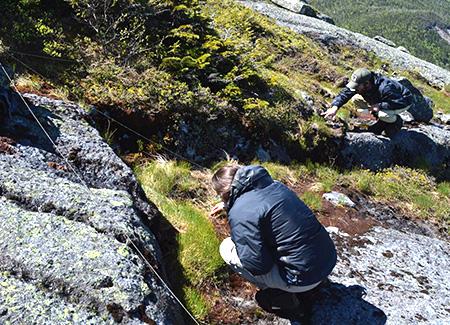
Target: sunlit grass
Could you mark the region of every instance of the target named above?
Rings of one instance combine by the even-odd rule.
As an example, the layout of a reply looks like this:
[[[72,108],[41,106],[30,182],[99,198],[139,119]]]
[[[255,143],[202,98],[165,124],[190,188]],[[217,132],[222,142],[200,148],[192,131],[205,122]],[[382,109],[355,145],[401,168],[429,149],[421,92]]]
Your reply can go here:
[[[224,263],[219,254],[218,249],[220,243],[212,225],[206,216],[206,212],[188,200],[170,198],[169,195],[176,189],[180,191],[189,191],[200,186],[190,174],[190,168],[188,164],[158,159],[135,169],[138,178],[148,198],[155,203],[158,208],[177,231],[178,250],[175,255],[182,268],[182,274],[174,274],[173,270],[169,270],[169,277],[182,284],[181,290],[188,308],[200,319],[206,316],[208,309],[208,303],[203,299],[199,290],[200,285],[207,279],[213,276],[216,271],[222,267]]]

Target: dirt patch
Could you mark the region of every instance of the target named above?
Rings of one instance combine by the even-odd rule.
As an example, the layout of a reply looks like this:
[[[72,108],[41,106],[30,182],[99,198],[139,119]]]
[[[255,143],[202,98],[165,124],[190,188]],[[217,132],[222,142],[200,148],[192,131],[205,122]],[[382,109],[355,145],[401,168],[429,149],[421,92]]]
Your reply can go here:
[[[12,155],[13,154],[17,151],[16,150],[13,146],[15,143],[15,141],[7,137],[0,137],[0,153]]]
[[[254,300],[254,297],[258,289],[253,285],[231,271],[228,272],[228,279],[224,279],[223,285],[218,289],[221,294],[213,293],[207,295],[209,301],[212,302],[212,307],[208,317],[208,323],[215,324],[253,324],[257,318],[267,318],[271,316],[265,313],[262,309],[259,308]]]
[[[361,235],[365,233],[370,230],[373,226],[379,224],[376,220],[369,218],[354,208],[350,208],[335,206],[331,203],[327,201],[323,200],[323,207],[321,211],[317,213],[317,217],[322,224],[326,227],[337,227],[341,231],[353,236]]]

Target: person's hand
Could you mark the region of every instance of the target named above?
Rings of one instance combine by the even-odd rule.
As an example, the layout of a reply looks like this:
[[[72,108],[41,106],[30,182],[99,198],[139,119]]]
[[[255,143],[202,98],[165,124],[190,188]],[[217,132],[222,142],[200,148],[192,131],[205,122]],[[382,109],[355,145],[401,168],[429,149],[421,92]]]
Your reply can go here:
[[[380,110],[378,106],[376,105],[372,105],[374,106],[371,106],[369,110],[370,112],[373,116],[378,117],[378,114]]]
[[[225,212],[225,206],[224,202],[219,202],[221,203],[216,204],[211,210],[209,214],[209,217],[216,217],[220,215]]]
[[[332,106],[332,107],[327,110],[327,111],[322,114],[323,117],[327,119],[334,119],[335,116],[339,108],[336,106]]]

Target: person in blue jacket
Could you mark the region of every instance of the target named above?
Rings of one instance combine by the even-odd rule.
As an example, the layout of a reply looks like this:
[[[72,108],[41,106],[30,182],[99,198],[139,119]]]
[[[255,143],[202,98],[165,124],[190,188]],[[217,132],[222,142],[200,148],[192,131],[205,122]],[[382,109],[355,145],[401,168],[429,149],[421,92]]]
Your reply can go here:
[[[211,210],[210,216],[214,216],[226,210],[232,236],[227,238],[220,245],[220,253],[225,262],[229,265],[238,273],[261,289],[273,288],[292,293],[299,293],[311,290],[318,286],[331,272],[335,266],[337,257],[334,244],[324,227],[319,223],[314,214],[298,197],[295,193],[282,183],[273,180],[266,169],[260,166],[246,166],[230,165],[220,169],[212,176],[212,184],[214,189],[223,200]]]
[[[379,119],[377,122],[369,127],[368,131],[377,134],[385,133],[390,138],[399,131],[403,125],[402,119],[398,114],[407,110],[413,103],[413,95],[408,89],[398,82],[380,74],[374,73],[364,68],[355,70],[352,75],[348,84],[341,91],[332,102],[331,107],[323,114],[325,118],[334,118],[338,110],[351,99],[358,108],[358,112],[369,112]]]

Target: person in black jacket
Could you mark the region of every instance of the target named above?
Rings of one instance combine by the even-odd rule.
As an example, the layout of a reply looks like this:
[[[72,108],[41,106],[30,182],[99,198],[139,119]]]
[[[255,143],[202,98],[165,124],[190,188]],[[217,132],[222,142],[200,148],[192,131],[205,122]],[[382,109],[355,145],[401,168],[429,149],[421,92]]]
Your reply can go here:
[[[388,78],[379,74],[374,73],[364,68],[356,70],[352,75],[350,82],[341,91],[332,102],[331,107],[323,114],[325,118],[334,118],[339,108],[352,99],[357,107],[359,112],[369,112],[379,119],[376,123],[369,127],[368,131],[376,134],[380,134],[384,131],[388,138],[396,134],[401,128],[403,124],[401,117],[397,115],[406,110],[413,104],[413,96],[409,90],[397,81]]]
[[[231,232],[231,236],[223,241],[220,246],[220,254],[227,264],[249,281],[257,285],[261,289],[272,288],[294,293],[309,291],[316,287],[330,274],[336,263],[337,256],[334,244],[324,227],[320,224],[311,210],[285,185],[272,179],[267,170],[260,166],[240,166],[234,165],[221,168],[213,176],[212,180],[213,188],[221,196],[222,202],[213,208],[210,215],[215,216],[223,210],[227,212]]]

